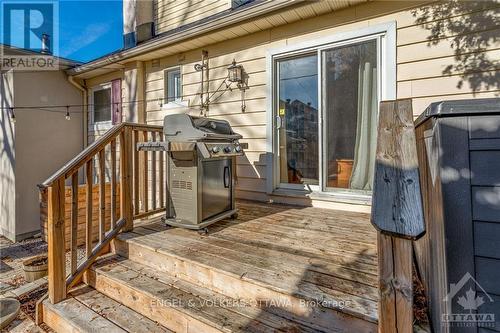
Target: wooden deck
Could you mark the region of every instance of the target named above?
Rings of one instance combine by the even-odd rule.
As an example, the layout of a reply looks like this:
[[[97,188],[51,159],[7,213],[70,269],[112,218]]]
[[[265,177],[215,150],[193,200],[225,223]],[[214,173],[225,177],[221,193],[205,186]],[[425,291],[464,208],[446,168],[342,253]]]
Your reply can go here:
[[[235,220],[224,220],[210,227],[208,234],[202,235],[195,231],[164,226],[159,216],[135,221],[133,231],[120,234],[113,243],[113,253],[99,259],[83,280],[91,287],[79,286],[70,292],[69,298],[55,305],[45,302],[44,321],[57,331],[75,329],[81,332],[90,332],[96,329],[114,332],[151,332],[153,327],[160,332],[377,332],[378,281],[377,272],[376,232],[369,222],[369,214],[242,201],[237,204],[240,216]]]
[[[137,222],[132,233],[127,234],[126,238],[130,241],[149,245],[159,252],[166,252],[177,255],[184,260],[194,261],[212,268],[233,274],[241,278],[280,292],[293,295],[301,299],[312,301],[319,301],[326,307],[339,308],[341,312],[372,322],[377,323],[377,312],[378,292],[376,231],[369,222],[369,214],[325,209],[259,203],[247,201],[238,201],[239,217],[235,220],[224,220],[210,227],[208,235],[201,235],[193,231],[177,228],[168,228],[157,218]],[[312,306],[318,305],[311,301]]]

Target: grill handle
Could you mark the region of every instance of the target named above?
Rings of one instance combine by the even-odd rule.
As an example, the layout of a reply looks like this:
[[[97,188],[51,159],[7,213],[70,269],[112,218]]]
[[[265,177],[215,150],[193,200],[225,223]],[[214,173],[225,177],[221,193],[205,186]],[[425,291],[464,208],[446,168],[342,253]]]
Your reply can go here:
[[[229,188],[230,182],[230,173],[229,166],[225,166],[224,169],[224,186],[225,188]]]

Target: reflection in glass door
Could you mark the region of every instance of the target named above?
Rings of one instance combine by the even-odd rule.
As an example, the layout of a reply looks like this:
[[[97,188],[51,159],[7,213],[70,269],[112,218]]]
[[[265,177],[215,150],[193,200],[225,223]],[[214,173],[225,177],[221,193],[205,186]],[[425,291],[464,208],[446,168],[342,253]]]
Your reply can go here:
[[[337,47],[322,51],[322,112],[325,120],[322,151],[324,156],[323,167],[324,182],[323,186],[327,188],[341,188],[368,191],[372,189],[376,145],[378,85],[377,46],[377,40],[370,40]]]
[[[279,176],[281,184],[319,185],[318,108],[318,88],[317,53],[314,54],[277,61],[278,77],[277,125],[279,164]]]

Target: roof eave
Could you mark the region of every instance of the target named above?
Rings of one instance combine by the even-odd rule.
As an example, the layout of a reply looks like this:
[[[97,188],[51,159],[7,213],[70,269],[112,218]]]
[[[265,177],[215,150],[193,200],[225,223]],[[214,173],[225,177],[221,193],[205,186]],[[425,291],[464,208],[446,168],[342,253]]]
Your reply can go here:
[[[122,50],[113,54],[107,55],[85,64],[67,70],[68,75],[74,76],[114,64],[118,69],[122,67],[118,62],[129,59],[160,48],[192,38],[196,36],[227,27],[245,20],[257,17],[267,13],[306,2],[308,0],[296,0],[292,1],[282,0],[276,0],[272,1],[260,1],[240,10],[229,12],[225,15],[217,17],[211,20],[184,29],[180,29],[178,32],[155,38],[129,49]]]

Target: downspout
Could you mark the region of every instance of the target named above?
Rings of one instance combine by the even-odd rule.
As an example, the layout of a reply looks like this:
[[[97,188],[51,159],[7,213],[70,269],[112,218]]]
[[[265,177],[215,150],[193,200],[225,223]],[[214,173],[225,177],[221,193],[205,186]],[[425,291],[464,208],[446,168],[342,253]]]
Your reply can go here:
[[[82,106],[83,106],[82,124],[83,130],[83,148],[84,150],[87,146],[88,136],[87,130],[88,114],[88,106],[87,102],[88,98],[87,95],[88,93],[86,88],[75,81],[73,76],[67,76],[68,82],[70,83],[82,92],[83,100]]]

